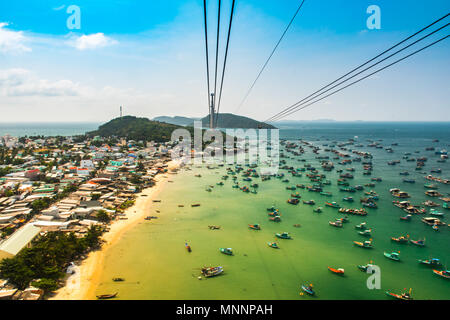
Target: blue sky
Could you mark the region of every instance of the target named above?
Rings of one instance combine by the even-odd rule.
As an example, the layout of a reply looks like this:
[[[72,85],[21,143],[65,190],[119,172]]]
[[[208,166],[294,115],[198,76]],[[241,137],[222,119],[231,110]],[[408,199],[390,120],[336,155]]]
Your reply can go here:
[[[3,121],[106,121],[118,115],[119,105],[123,104],[127,114],[149,117],[168,115],[203,116],[207,113],[202,1],[155,0],[139,1],[88,0],[58,1],[18,1],[0,2],[0,110]],[[395,0],[327,0],[306,0],[302,9],[253,91],[240,111],[244,115],[263,120],[304,97],[402,39],[450,11],[450,2],[446,0],[417,1]],[[447,40],[377,75],[288,118],[303,120],[330,118],[340,120],[438,120],[450,121],[449,97],[450,41]],[[231,40],[221,111],[234,112],[301,1],[287,0],[237,0],[236,12]],[[81,30],[69,30],[66,25],[68,5],[79,5],[81,12]],[[381,10],[381,30],[367,30],[368,5],[378,5]],[[208,1],[211,51],[213,57],[217,1]],[[224,41],[231,0],[223,0],[222,37]],[[449,33],[446,29],[430,38],[429,42]],[[222,42],[221,53],[225,50]]]

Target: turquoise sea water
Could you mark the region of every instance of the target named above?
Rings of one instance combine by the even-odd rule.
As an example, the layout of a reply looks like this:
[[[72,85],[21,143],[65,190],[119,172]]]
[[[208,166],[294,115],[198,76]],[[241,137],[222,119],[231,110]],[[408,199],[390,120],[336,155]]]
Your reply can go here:
[[[287,185],[277,178],[264,182],[255,178],[251,183],[259,183],[258,195],[248,194],[233,188],[231,178],[222,186],[216,185],[225,173],[225,167],[210,170],[204,167],[182,172],[172,177],[174,183],[167,186],[159,196],[161,204],[148,204],[148,215],[157,215],[159,220],[144,221],[124,234],[121,240],[107,252],[101,282],[95,293],[120,292],[117,299],[387,299],[386,290],[398,293],[411,289],[415,299],[450,299],[450,282],[433,274],[431,269],[418,263],[418,259],[439,258],[450,268],[450,228],[443,225],[438,233],[421,222],[421,216],[414,216],[411,222],[402,222],[398,218],[407,214],[393,205],[389,189],[397,187],[410,193],[413,205],[430,199],[424,193],[425,176],[433,168],[442,168],[442,173],[433,175],[449,178],[450,162],[439,163],[434,151],[425,151],[426,147],[432,146],[439,150],[448,148],[450,141],[450,124],[341,123],[319,124],[315,123],[281,131],[280,136],[293,141],[302,139],[322,148],[318,155],[334,155],[324,152],[324,144],[332,144],[354,138],[365,147],[348,146],[353,149],[372,152],[374,169],[372,176],[363,176],[361,162],[342,167],[334,160],[336,168],[333,172],[324,172],[333,185],[323,187],[334,194],[330,198],[301,189],[297,190],[304,200],[314,199],[324,209],[322,214],[313,213],[313,207],[301,204],[294,206],[285,203],[292,192],[285,187],[298,184],[312,185],[304,172],[302,177],[292,177],[284,171],[290,181]],[[383,177],[373,189],[379,194],[378,209],[368,209],[368,217],[349,216],[350,222],[341,229],[332,227],[327,223],[343,216],[335,209],[324,207],[326,201],[336,201],[346,208],[360,208],[359,198],[364,196],[363,191],[352,194],[340,192],[336,182],[339,176],[335,170],[355,167],[354,179],[349,181],[351,185],[363,185],[370,182],[370,177]],[[368,275],[357,269],[357,265],[364,265],[371,262],[381,268],[381,290],[369,290],[366,285]],[[352,242],[367,240],[358,234],[354,226],[365,221],[372,229],[374,249],[370,250],[355,247]],[[319,159],[306,147],[306,153],[298,157],[288,154],[287,164],[300,169],[306,162],[319,169]],[[201,266],[218,266],[225,267],[225,273],[217,278],[198,280]],[[390,238],[408,234],[414,239],[426,238],[426,247],[393,243]],[[425,156],[429,159],[421,172],[415,170],[416,164],[401,159],[407,151],[414,158]],[[267,241],[275,241],[275,232],[290,232],[294,240],[278,240],[281,249],[275,250],[267,246]],[[277,206],[282,214],[282,223],[269,222],[266,207]],[[317,294],[316,298],[299,295],[300,285],[313,282]],[[367,139],[378,140],[385,148],[396,142],[393,154],[383,149],[367,148]],[[388,260],[382,254],[388,252],[400,251],[401,263]],[[341,277],[328,272],[327,266],[345,268],[345,276]],[[415,184],[404,183],[399,173],[405,171],[411,174],[407,178],[416,180]],[[235,256],[225,256],[218,251],[222,247],[232,247]],[[448,197],[450,186],[437,183],[440,192]],[[248,224],[261,223],[262,231],[249,231]],[[352,205],[341,201],[344,196],[351,196],[356,200]],[[223,229],[216,231],[208,230],[208,225],[220,225]],[[122,283],[112,282],[112,277],[123,277],[127,280]],[[194,251],[188,253],[183,245],[188,241]],[[386,165],[391,160],[402,160],[397,166]],[[207,185],[214,185],[213,192],[205,192]],[[193,203],[201,203],[201,208],[190,208]],[[239,176],[240,185],[250,185]],[[447,209],[444,220],[449,223]],[[300,224],[301,228],[295,228],[293,224]],[[431,199],[441,204],[442,200]]]
[[[96,130],[101,123],[0,123],[0,137],[7,134],[18,137],[25,136],[35,136],[39,135],[50,136],[68,136],[82,134],[87,133],[85,132]]]

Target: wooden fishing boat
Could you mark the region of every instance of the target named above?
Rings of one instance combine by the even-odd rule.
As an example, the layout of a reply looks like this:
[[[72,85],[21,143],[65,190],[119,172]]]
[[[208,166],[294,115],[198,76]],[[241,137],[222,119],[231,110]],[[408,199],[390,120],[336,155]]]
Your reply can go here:
[[[397,238],[393,237],[391,237],[391,241],[394,241],[395,242],[404,244],[409,242],[409,235],[405,236],[401,236]]]
[[[277,211],[273,211],[275,212],[269,212],[268,215],[272,217],[281,216],[281,214]]]
[[[358,232],[359,235],[360,233],[360,235],[368,237],[371,236],[372,229],[367,229],[369,230],[366,230]]]
[[[275,211],[278,211],[278,209],[273,206],[271,208],[267,208],[267,211],[273,211],[271,212]]]
[[[214,277],[219,275],[223,273],[224,271],[223,267],[219,266],[217,267],[203,267],[201,270],[202,275],[207,278]]]
[[[269,247],[276,249],[279,249],[279,247],[277,243],[275,242],[269,242],[267,243]]]
[[[292,237],[288,234],[290,233],[284,232],[282,233],[277,233],[274,235],[278,238],[283,239],[292,239]]]
[[[364,222],[360,224],[355,226],[356,229],[364,230],[367,229],[367,224],[368,223]]]
[[[219,226],[211,225],[207,227],[211,230],[219,230],[222,228]]]
[[[340,208],[340,205],[335,202],[330,202],[332,203],[328,202],[325,202],[325,205],[329,207],[336,208]]]
[[[335,269],[337,268],[328,267],[328,270],[335,274],[342,275],[344,275],[345,270],[343,268],[339,268]]]
[[[371,239],[370,241],[366,241],[362,242],[354,241],[353,242],[356,246],[364,248],[373,248],[372,241]]]
[[[368,264],[366,265],[360,265],[356,266],[359,267],[357,268],[364,272],[367,272],[368,269],[373,267],[373,265],[372,264]]]
[[[420,239],[422,240],[410,240],[411,243],[417,246],[424,247],[425,245],[425,239]]]
[[[296,198],[292,198],[288,200],[287,199],[287,203],[294,205],[298,205],[299,201],[300,200]]]
[[[444,215],[444,213],[442,212],[440,212],[435,209],[431,209],[430,211],[430,215],[441,217],[445,216]]]
[[[253,230],[261,230],[261,228],[259,224],[252,224],[254,225],[249,225],[249,228]]]
[[[116,297],[118,293],[117,292],[113,294],[104,294],[95,296],[98,297],[96,298],[102,300],[111,299]]]
[[[387,258],[392,260],[395,261],[399,262],[400,260],[400,256],[398,252],[389,253],[385,252],[384,251],[384,256]]]
[[[342,201],[350,202],[354,202],[354,199],[351,197],[346,197],[342,199],[344,200]]]
[[[412,215],[410,214],[407,215],[403,217],[400,217],[400,220],[405,221],[411,221]]]
[[[448,270],[441,271],[437,270],[433,270],[433,273],[446,279],[450,279],[450,271]]]
[[[320,194],[328,197],[332,197],[332,193],[330,192],[320,192]]]
[[[440,259],[434,258],[429,258],[431,259],[422,260],[418,260],[420,264],[423,264],[432,267],[440,267],[442,266],[442,262],[441,264]]]
[[[189,244],[187,243],[185,243],[185,247],[188,252],[192,252],[192,250]]]
[[[313,289],[313,285],[311,284],[309,285],[302,285],[301,287],[303,291],[312,296],[314,296],[315,295],[315,291]]]
[[[312,211],[316,213],[321,213],[322,212],[322,208],[320,207],[316,208]]]
[[[294,194],[291,194],[292,199],[293,198],[300,199],[301,197],[301,196],[298,192]]]
[[[330,225],[335,227],[342,228],[343,226],[342,222],[341,221],[337,221],[333,222],[329,221],[329,223]]]
[[[123,278],[118,277],[111,279],[115,282],[122,282],[126,280]]]
[[[220,248],[219,251],[224,254],[227,255],[228,255],[232,256],[233,254],[232,248]]]
[[[315,205],[315,201],[313,200],[309,200],[307,201],[303,200],[303,204],[311,205]]]
[[[411,297],[410,291],[408,294],[408,292],[400,294],[396,294],[388,291],[384,292],[389,296],[396,299],[401,300],[407,300],[405,301],[413,300],[412,295]]]
[[[270,221],[275,222],[281,222],[281,218],[278,216],[273,217],[269,218]]]

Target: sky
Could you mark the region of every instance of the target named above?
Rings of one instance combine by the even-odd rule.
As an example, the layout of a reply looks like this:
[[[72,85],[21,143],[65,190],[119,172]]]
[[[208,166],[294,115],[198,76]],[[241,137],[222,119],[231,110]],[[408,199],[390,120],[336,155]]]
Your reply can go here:
[[[152,118],[158,116],[183,116],[202,117],[208,113],[203,13],[203,0],[69,0],[16,0],[0,2],[0,122],[103,122],[119,116],[119,106],[123,104],[124,114]],[[301,2],[297,0],[236,0],[221,107],[221,112],[237,113],[263,121],[310,94],[449,12],[450,0],[417,1],[413,0],[307,0],[245,103],[237,108]],[[333,119],[340,121],[450,121],[450,38],[382,72],[285,119],[294,120]],[[218,1],[207,0],[211,74],[213,78]],[[232,0],[222,0],[222,10],[219,61],[221,67]],[[381,29],[370,30],[367,26],[367,7],[377,4],[381,13]],[[66,12],[74,5],[80,8],[80,29],[69,29],[67,21],[74,11]],[[448,34],[447,28],[403,52],[405,55]],[[449,22],[447,18],[431,30]]]

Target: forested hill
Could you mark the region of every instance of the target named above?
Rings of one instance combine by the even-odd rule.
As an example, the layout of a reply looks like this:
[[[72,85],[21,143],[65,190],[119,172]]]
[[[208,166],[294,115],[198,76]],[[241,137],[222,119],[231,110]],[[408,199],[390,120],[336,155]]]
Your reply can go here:
[[[146,118],[139,118],[132,116],[126,116],[114,119],[102,125],[96,130],[88,133],[88,135],[93,136],[111,137],[114,136],[139,141],[141,140],[146,141],[165,142],[170,141],[171,135],[174,130],[183,128],[193,132],[193,128],[188,128],[176,125],[154,121],[152,121]]]

